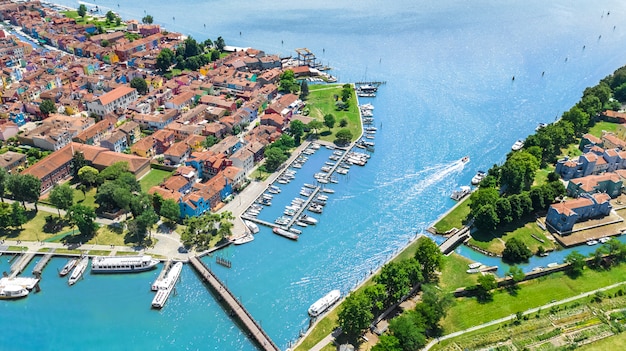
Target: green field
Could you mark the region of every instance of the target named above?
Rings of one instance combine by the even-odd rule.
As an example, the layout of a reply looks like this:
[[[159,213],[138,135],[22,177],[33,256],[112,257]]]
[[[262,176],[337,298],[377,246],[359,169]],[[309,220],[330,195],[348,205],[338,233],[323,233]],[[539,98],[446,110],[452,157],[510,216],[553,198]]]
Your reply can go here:
[[[143,192],[147,192],[152,186],[158,185],[168,178],[172,173],[171,171],[167,171],[155,169],[151,169],[146,175],[139,180],[140,185]]]
[[[472,263],[472,261],[453,252],[451,255],[445,257],[442,271],[440,277],[439,287],[446,292],[452,292],[458,288],[467,287],[465,286],[475,285],[478,275],[472,274],[467,274],[468,264]]]
[[[534,221],[525,223],[524,226],[512,225],[501,227],[492,232],[472,232],[472,237],[469,243],[487,251],[497,254],[501,254],[504,249],[506,241],[513,237],[523,241],[534,254],[540,246],[547,250],[551,250],[556,248],[552,241],[548,239],[541,228],[534,222]],[[532,234],[544,241],[543,243],[532,237]]]
[[[42,211],[35,213],[33,209],[27,212],[27,214],[29,221],[22,226],[22,228],[12,228],[0,230],[0,239],[31,241],[43,241],[57,235],[70,229],[69,227],[65,226],[57,228],[48,228],[45,226],[46,222],[46,217],[51,216],[51,218],[56,219],[58,215]]]
[[[309,85],[309,94],[306,100],[306,105],[309,110],[309,116],[323,122],[323,117],[327,114],[334,114],[336,122],[335,125],[330,131],[325,126],[318,131],[319,135],[319,139],[327,141],[334,142],[335,138],[335,134],[338,130],[343,129],[339,125],[340,121],[345,118],[348,122],[345,128],[349,129],[353,136],[353,141],[357,139],[361,134],[362,130],[357,98],[355,92],[350,99],[350,108],[346,111],[336,111],[334,95],[341,96],[342,85],[336,84],[331,85]]]
[[[517,294],[511,294],[505,290],[496,290],[493,294],[493,301],[486,303],[480,303],[474,298],[458,298],[455,305],[448,312],[447,317],[443,320],[442,325],[446,334],[461,330],[512,314],[546,304],[553,300],[560,300],[626,280],[626,265],[622,264],[608,271],[595,271],[587,268],[581,277],[573,279],[561,272],[522,283]]]
[[[618,123],[607,122],[605,121],[602,121],[595,123],[595,125],[589,129],[589,133],[595,136],[600,138],[602,135],[602,131],[613,132],[615,132],[617,128],[618,124]]]
[[[465,220],[470,212],[469,203],[470,205],[469,197],[464,200],[454,208],[446,215],[439,220],[434,226],[438,233],[444,233],[453,228],[462,228]]]

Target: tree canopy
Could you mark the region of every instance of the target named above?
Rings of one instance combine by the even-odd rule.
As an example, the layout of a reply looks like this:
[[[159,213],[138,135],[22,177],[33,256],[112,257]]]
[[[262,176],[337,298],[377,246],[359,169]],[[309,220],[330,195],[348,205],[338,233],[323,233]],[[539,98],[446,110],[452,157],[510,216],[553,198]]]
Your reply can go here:
[[[514,237],[507,240],[505,244],[505,248],[502,255],[503,260],[508,263],[513,263],[526,262],[532,256],[532,252],[528,248],[524,242]]]
[[[77,10],[77,13],[79,16],[84,18],[85,17],[87,12],[87,8],[86,5],[82,4],[80,4]]]
[[[136,89],[137,90],[139,94],[146,94],[148,91],[148,86],[144,78],[138,77],[136,77],[131,80],[130,85],[131,87]]]
[[[443,263],[443,255],[437,244],[433,241],[427,238],[420,238],[418,242],[414,258],[421,264],[423,277],[427,281],[433,281],[436,277],[436,272],[441,270]]]
[[[48,99],[44,99],[39,106],[40,112],[47,116],[54,112],[58,111],[57,110],[55,103],[51,100]]]
[[[154,17],[148,14],[142,18],[142,23],[145,24],[152,24],[154,19],[152,18]]]
[[[49,196],[49,200],[53,206],[57,207],[59,218],[60,216],[60,210],[67,210],[73,203],[73,198],[74,192],[72,188],[66,183],[60,185],[55,185],[51,191]]]
[[[354,292],[347,297],[341,306],[342,306],[338,314],[338,324],[342,331],[347,334],[349,338],[356,339],[362,332],[368,328],[370,323],[374,316],[371,311],[372,305],[368,297],[363,292]]]

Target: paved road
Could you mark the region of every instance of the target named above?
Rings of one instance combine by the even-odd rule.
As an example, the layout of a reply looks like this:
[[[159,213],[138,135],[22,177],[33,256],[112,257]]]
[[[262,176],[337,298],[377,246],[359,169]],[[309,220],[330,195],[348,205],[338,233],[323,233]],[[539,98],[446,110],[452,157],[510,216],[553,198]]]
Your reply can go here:
[[[452,333],[431,341],[424,347],[424,351],[428,350],[441,341],[452,338],[487,327],[514,319],[517,315],[513,314],[508,316],[482,324],[460,331]],[[550,309],[551,307],[567,303],[586,297],[601,291],[609,290],[622,285],[626,284],[626,282],[621,282],[615,284],[571,297],[544,305],[539,307],[533,308],[523,312],[524,315],[534,313],[540,310]]]

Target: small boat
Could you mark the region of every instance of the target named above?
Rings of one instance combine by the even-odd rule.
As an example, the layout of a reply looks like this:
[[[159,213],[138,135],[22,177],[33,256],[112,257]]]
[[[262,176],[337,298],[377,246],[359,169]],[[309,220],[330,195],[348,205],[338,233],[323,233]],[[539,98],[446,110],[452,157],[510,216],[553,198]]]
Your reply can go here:
[[[464,156],[461,160],[462,163],[468,163],[470,160],[469,156]]]
[[[272,188],[268,188],[268,192],[272,194],[276,194],[280,193],[280,190],[276,190]]]
[[[331,177],[330,182],[335,184],[339,183],[339,180],[334,178],[332,178]]]
[[[331,162],[327,161],[324,163],[328,166],[333,166],[337,163],[334,162]]]
[[[326,201],[328,200],[328,196],[326,195],[321,194],[316,197],[317,200]]]
[[[321,178],[317,180],[319,181],[318,182],[322,184],[327,184],[330,182],[327,179]]]
[[[292,209],[285,209],[284,211],[284,215],[291,216],[293,216],[296,212],[296,210]]]
[[[608,237],[603,237],[598,240],[599,242],[604,244],[605,243],[609,241],[611,239]]]
[[[63,267],[59,273],[60,276],[63,277],[70,273],[73,268],[75,267],[78,262],[78,260],[77,258],[73,258],[69,260],[68,261]]]
[[[311,204],[313,205],[309,206],[308,210],[312,212],[321,214],[323,210],[323,207],[319,205]]]
[[[298,235],[289,231],[283,229],[278,227],[274,227],[273,230],[274,233],[282,236],[292,240],[298,240]]]
[[[548,126],[548,124],[546,123],[539,123],[535,130],[535,131],[539,131],[539,130]]]
[[[557,264],[559,263],[553,262],[548,264],[547,265],[548,268],[553,268],[559,265]]]
[[[301,221],[296,221],[295,224],[301,227],[306,227],[309,225]]]
[[[281,225],[285,225],[289,223],[289,219],[286,217],[282,216],[278,218],[274,221],[277,224]]]
[[[332,168],[331,166],[323,166],[322,168],[321,166],[321,171],[326,172],[330,172]]]
[[[274,185],[270,185],[269,188],[270,189],[274,190],[278,192],[282,191],[281,190],[280,187]]]
[[[464,197],[471,193],[471,188],[468,186],[462,186],[457,190],[453,191],[453,192],[450,197],[454,200],[457,201],[458,201]]]
[[[468,268],[472,269],[476,269],[482,266],[482,263],[478,262],[473,263],[469,264],[468,263]]]
[[[287,184],[289,181],[283,178],[280,178],[276,181],[280,184]]]
[[[597,244],[599,243],[598,240],[590,240],[585,243],[589,246],[592,246]]]
[[[483,171],[479,170],[476,175],[472,178],[471,183],[473,185],[477,185],[486,177],[487,173]]]
[[[367,104],[360,105],[360,108],[364,110],[374,110],[374,106],[370,103],[365,103]]]
[[[254,240],[254,236],[252,234],[248,233],[247,234],[232,241],[234,243],[232,244],[239,245],[244,244],[250,242]]]
[[[312,184],[306,183],[305,182],[304,187],[313,189],[317,187],[316,186]]]
[[[520,139],[518,139],[513,145],[511,148],[513,151],[517,151],[521,149],[524,145],[524,140]]]
[[[289,231],[295,234],[299,234],[298,235],[302,234],[302,231],[296,228],[293,228],[293,227],[289,229]]]
[[[335,190],[328,188],[324,188],[320,190],[325,193],[331,193],[329,194],[335,193]]]
[[[249,230],[254,234],[258,233],[259,232],[259,228],[257,224],[253,222],[248,220],[244,220],[244,223]]]
[[[28,295],[29,291],[25,288],[19,285],[5,285],[7,286],[0,287],[0,299],[16,299],[24,297]]]
[[[291,166],[295,168],[300,169],[302,168],[302,164],[300,163],[295,163]]]
[[[318,300],[309,307],[308,312],[311,317],[317,317],[338,301],[340,298],[341,294],[339,290],[332,290],[322,298]]]
[[[70,286],[75,284],[83,275],[83,274],[87,267],[89,262],[89,258],[88,256],[84,256],[78,263],[72,271],[72,272],[68,280],[68,283]]]
[[[299,219],[299,221],[309,224],[314,225],[318,223],[318,220],[305,214],[303,214]]]
[[[474,269],[470,269],[466,270],[466,273],[471,274],[475,274],[480,272],[481,270],[478,268],[472,268]]]

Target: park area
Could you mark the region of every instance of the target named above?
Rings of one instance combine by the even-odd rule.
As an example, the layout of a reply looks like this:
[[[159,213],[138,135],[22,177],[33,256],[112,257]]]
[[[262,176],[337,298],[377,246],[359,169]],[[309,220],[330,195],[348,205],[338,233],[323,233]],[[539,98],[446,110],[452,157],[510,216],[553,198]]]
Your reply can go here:
[[[335,136],[338,131],[345,128],[349,130],[353,136],[352,141],[356,140],[362,133],[362,127],[361,123],[357,97],[352,89],[352,95],[348,101],[349,107],[343,111],[336,108],[337,97],[341,97],[343,85],[309,85],[309,93],[305,101],[308,109],[308,116],[317,120],[323,123],[325,115],[332,114],[335,118],[336,123],[333,128],[323,127],[319,132],[319,139],[327,141],[334,142],[336,138]],[[347,121],[346,127],[341,127],[341,120]]]

